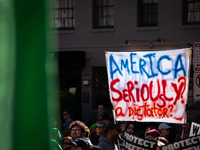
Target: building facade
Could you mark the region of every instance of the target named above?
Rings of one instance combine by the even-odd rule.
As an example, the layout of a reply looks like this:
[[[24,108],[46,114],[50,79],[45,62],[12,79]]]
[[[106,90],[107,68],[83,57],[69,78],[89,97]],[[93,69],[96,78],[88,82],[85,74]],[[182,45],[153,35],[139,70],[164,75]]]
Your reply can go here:
[[[76,118],[82,120],[87,124],[91,116],[96,113],[98,104],[103,104],[107,110],[112,109],[109,98],[108,83],[105,59],[105,51],[138,51],[147,50],[151,51],[160,50],[167,50],[192,47],[194,42],[200,42],[200,0],[169,0],[165,1],[157,0],[55,0],[51,7],[51,27],[58,30],[50,33],[58,35],[58,42],[55,48],[52,52],[58,52],[60,60],[59,72],[60,82],[60,89],[69,91],[76,96],[77,103]],[[198,102],[193,101],[193,67],[191,64],[191,69],[188,99],[188,117],[194,120],[198,114]]]

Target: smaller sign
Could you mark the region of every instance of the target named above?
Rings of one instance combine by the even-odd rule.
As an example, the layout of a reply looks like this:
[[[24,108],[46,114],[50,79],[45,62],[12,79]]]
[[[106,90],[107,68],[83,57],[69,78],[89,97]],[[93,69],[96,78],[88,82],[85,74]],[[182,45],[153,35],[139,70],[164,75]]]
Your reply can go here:
[[[195,42],[193,48],[194,53],[193,58],[193,67],[194,71],[200,71],[200,42]]]
[[[193,82],[194,88],[194,101],[200,101],[200,72],[194,72]]]
[[[195,136],[191,137],[181,140],[177,142],[172,143],[161,147],[161,150],[199,150],[200,148],[200,136]]]
[[[122,149],[123,150],[137,150],[135,149],[140,150],[156,150],[157,145],[157,141],[147,140],[149,139],[143,139],[136,136],[130,134],[126,132],[124,132],[123,142]]]
[[[199,124],[192,122],[189,136],[192,137],[190,136],[195,136],[200,135],[200,124]]]

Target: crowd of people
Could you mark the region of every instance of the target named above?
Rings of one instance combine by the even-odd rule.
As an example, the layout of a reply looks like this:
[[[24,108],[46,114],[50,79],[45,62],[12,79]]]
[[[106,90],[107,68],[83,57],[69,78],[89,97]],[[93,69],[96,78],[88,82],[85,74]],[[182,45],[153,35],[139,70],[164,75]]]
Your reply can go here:
[[[63,112],[63,119],[62,126],[59,131],[54,125],[51,130],[51,138],[52,150],[120,150],[123,146],[123,142],[124,138],[123,137],[125,132],[131,135],[139,137],[150,140],[157,141],[157,146],[156,150],[160,150],[160,147],[179,140],[189,137],[190,127],[190,122],[183,124],[179,130],[174,138],[169,140],[169,132],[173,127],[166,123],[161,123],[157,126],[149,125],[151,126],[146,126],[145,130],[142,134],[138,132],[137,133],[138,129],[135,122],[129,121],[122,121],[113,123],[113,121],[109,114],[104,112],[104,108],[103,105],[98,105],[98,113],[91,117],[91,118],[89,123],[87,127],[82,121],[78,120],[73,120],[71,117],[71,111],[67,110]]]

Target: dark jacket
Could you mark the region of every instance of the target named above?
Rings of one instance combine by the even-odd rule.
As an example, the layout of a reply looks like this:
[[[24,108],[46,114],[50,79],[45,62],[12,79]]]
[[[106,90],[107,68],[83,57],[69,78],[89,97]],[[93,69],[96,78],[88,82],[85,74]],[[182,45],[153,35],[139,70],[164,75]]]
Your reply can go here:
[[[100,137],[98,146],[100,146],[102,150],[118,150],[117,145],[113,142],[109,141],[104,135],[101,135]]]

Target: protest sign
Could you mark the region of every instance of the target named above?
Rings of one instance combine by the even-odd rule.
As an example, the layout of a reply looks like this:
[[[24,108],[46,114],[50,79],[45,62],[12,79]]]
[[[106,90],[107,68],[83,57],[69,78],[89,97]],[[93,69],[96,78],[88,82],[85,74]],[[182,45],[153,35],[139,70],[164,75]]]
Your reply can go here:
[[[189,133],[190,138],[192,136],[200,135],[200,124],[199,124],[192,122],[190,130],[190,135]]]
[[[191,137],[181,140],[177,142],[175,142],[171,144],[166,145],[161,147],[161,150],[200,150],[200,136],[194,136],[192,137]]]
[[[124,132],[123,142],[122,146],[122,150],[125,149],[123,150],[128,150],[126,149],[130,150],[134,149],[141,150],[156,150],[157,145],[157,141],[147,140],[149,139],[143,139],[130,134],[126,132]]]
[[[185,114],[185,106],[187,103],[187,97],[189,76],[190,58],[191,49],[180,49],[176,50],[156,51],[121,52],[105,52],[107,71],[108,75],[109,87],[110,99],[114,109],[113,111],[114,117],[117,121],[127,121],[131,120],[148,122],[149,121],[160,122],[183,123]]]

